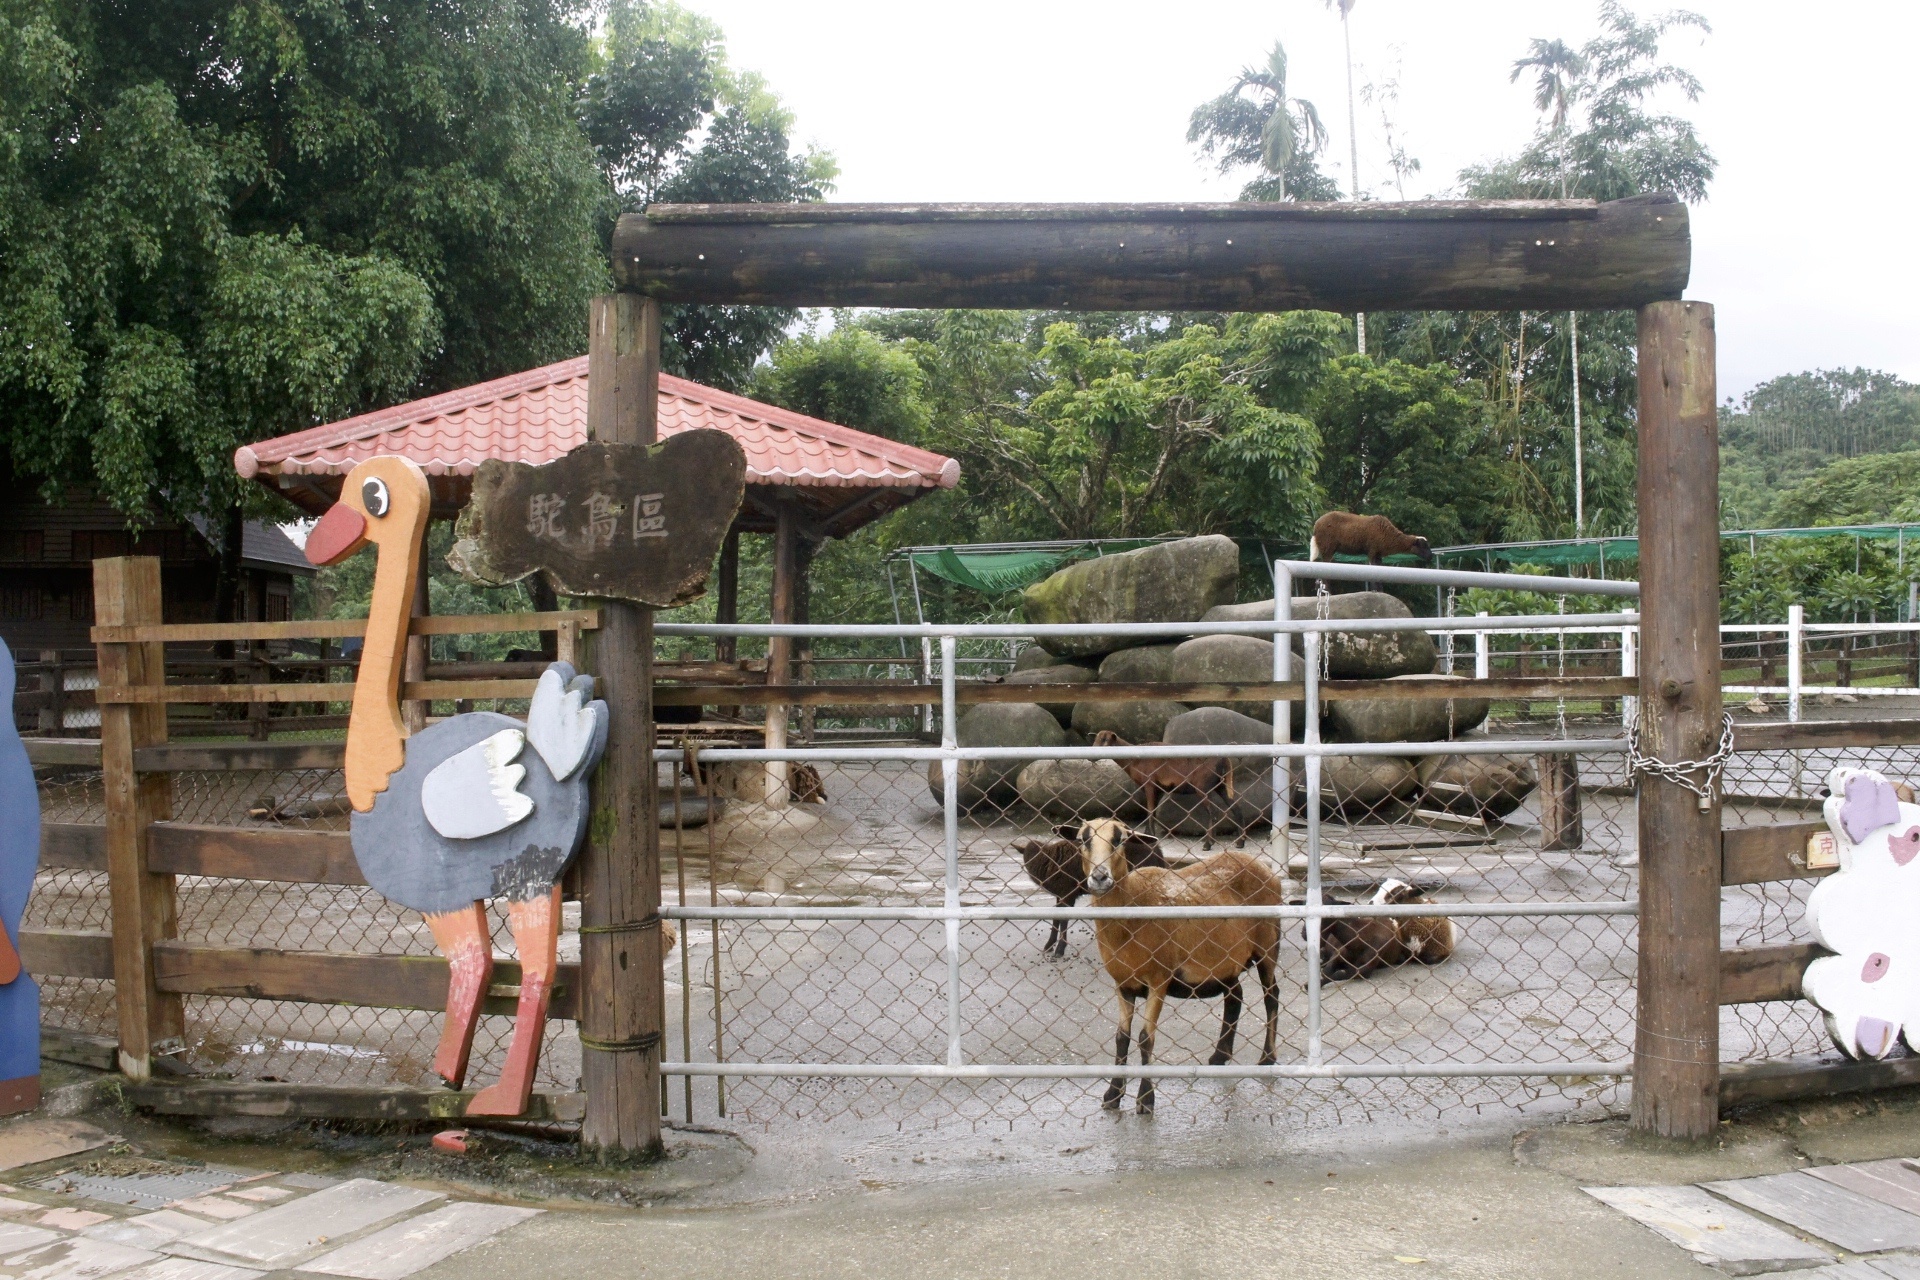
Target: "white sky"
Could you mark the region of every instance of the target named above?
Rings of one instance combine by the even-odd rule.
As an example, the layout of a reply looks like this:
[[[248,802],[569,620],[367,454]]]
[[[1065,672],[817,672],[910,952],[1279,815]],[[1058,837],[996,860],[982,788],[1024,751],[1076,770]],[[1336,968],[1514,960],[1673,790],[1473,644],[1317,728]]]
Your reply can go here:
[[[863,0],[684,0],[723,25],[734,65],[762,72],[797,114],[799,136],[834,151],[843,166],[836,200],[1230,200],[1240,184],[1205,171],[1184,139],[1188,113],[1280,37],[1290,51],[1292,92],[1315,102],[1335,136],[1324,163],[1346,186],[1346,97],[1339,20],[1320,0],[967,0],[966,4]],[[1707,93],[1691,113],[1721,165],[1708,202],[1694,211],[1694,267],[1688,296],[1717,304],[1721,396],[1737,395],[1763,379],[1808,368],[1865,365],[1920,379],[1920,321],[1907,297],[1920,290],[1920,262],[1907,235],[1916,201],[1911,50],[1920,44],[1920,5],[1910,0],[1858,0],[1831,8],[1776,0],[1692,0],[1715,28],[1704,42],[1684,32],[1665,51],[1700,75]],[[1445,193],[1461,165],[1517,149],[1535,120],[1527,86],[1508,84],[1508,69],[1534,36],[1582,41],[1594,31],[1594,0],[1357,0],[1352,19],[1357,83],[1399,75],[1396,127],[1423,168],[1408,183],[1409,198]],[[1361,183],[1387,183],[1380,129],[1360,105]],[[1638,0],[1643,16],[1670,7],[1661,0]]]

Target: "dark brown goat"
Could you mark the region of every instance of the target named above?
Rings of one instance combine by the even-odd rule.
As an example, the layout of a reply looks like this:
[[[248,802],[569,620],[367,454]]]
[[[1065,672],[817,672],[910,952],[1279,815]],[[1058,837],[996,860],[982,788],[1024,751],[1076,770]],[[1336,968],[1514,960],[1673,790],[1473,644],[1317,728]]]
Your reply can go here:
[[[1334,917],[1322,921],[1320,952],[1322,976],[1328,980],[1362,977],[1379,969],[1414,962],[1431,965],[1442,963],[1453,954],[1455,939],[1451,919],[1444,916],[1411,917]],[[1386,880],[1369,900],[1369,905],[1402,905],[1431,903],[1417,888],[1399,880]]]
[[[1432,561],[1431,546],[1425,537],[1404,534],[1386,517],[1377,515],[1367,516],[1335,511],[1323,514],[1313,526],[1309,559],[1329,561],[1341,554],[1366,556],[1370,564],[1379,566],[1386,555],[1411,553],[1424,564]]]
[[[1204,837],[1203,850],[1212,849],[1218,824],[1230,813],[1235,797],[1232,760],[1217,758],[1131,758],[1117,761],[1133,782],[1144,789],[1147,823],[1154,822],[1159,794],[1189,791],[1205,797],[1218,790],[1224,794],[1224,801]],[[1125,746],[1134,745],[1110,730],[1100,730],[1093,738],[1094,747]]]
[[[1054,896],[1058,906],[1072,907],[1087,891],[1085,871],[1077,838],[1081,826],[1077,823],[1054,828],[1060,838],[1046,840],[1027,838],[1015,841],[1011,848],[1020,853],[1027,875],[1038,887]],[[1136,869],[1143,866],[1168,867],[1157,840],[1141,835],[1128,840],[1124,850],[1129,866]],[[1064,958],[1069,924],[1066,919],[1054,919],[1042,952],[1056,959]]]

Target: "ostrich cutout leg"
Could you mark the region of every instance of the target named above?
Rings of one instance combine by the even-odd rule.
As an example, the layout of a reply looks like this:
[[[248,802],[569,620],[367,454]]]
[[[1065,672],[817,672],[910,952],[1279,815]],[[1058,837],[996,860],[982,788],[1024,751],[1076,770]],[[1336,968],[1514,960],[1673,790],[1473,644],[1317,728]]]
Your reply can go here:
[[[464,1083],[480,1007],[489,987],[493,965],[491,934],[485,903],[476,902],[464,908],[424,916],[439,949],[448,959],[450,968],[449,989],[442,1036],[433,1064],[434,1072],[456,1090]]]
[[[474,1097],[465,1114],[515,1116],[524,1114],[528,1106],[544,1034],[557,959],[561,890],[558,884],[528,901],[508,901],[509,918],[521,966],[521,982],[512,1041],[500,1079]]]

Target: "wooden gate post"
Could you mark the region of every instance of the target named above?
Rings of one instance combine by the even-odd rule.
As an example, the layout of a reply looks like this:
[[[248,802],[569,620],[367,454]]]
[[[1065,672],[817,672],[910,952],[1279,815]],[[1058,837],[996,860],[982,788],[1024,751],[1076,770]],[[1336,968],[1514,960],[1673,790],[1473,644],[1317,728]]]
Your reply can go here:
[[[134,749],[167,741],[165,704],[136,705],[102,700],[100,704],[102,761],[120,1068],[132,1080],[149,1079],[153,1045],[183,1035],[184,1021],[180,995],[158,992],[154,980],[152,944],[178,936],[174,876],[148,872],[147,833],[150,824],[171,817],[170,774],[135,774]],[[119,557],[93,560],[96,625],[105,626],[160,624],[163,618],[160,560],[150,557]],[[164,685],[164,645],[158,642],[97,645],[100,687]]]
[[[606,599],[595,647],[600,690],[611,711],[608,749],[593,781],[593,822],[578,874],[582,908],[579,1025],[586,1106],[582,1144],[611,1157],[650,1156],[662,1151],[660,1061],[665,1004],[659,911],[660,885],[652,703],[653,611],[642,606]],[[652,445],[656,438],[660,340],[660,305],[631,293],[594,298],[590,318],[588,438],[611,443]]]
[[[1705,303],[1672,301],[1643,305],[1638,316],[1638,494],[1642,644],[1639,710],[1641,751],[1666,761],[1706,759],[1718,746],[1722,724],[1719,629],[1716,376],[1714,310]],[[1717,795],[1704,811],[1693,793],[1667,779],[1643,775],[1638,790],[1639,906],[1638,990],[1632,1110],[1633,1128],[1671,1138],[1703,1139],[1714,1133],[1718,1107],[1720,927],[1720,807]]]

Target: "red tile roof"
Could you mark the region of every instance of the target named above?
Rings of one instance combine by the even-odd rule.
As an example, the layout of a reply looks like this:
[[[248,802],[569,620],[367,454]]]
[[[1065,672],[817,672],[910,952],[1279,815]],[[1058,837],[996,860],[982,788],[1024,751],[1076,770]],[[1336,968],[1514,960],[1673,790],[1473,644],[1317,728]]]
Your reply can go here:
[[[431,476],[471,476],[488,457],[544,464],[587,440],[587,359],[582,357],[242,447],[235,452],[235,467],[242,478],[303,475],[340,476],[368,457],[395,454],[413,459]],[[802,487],[918,489],[952,488],[959,479],[959,462],[947,457],[664,374],[660,379],[658,430],[661,437],[700,428],[725,430],[739,441],[747,456],[749,484]]]

